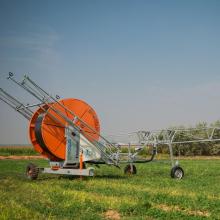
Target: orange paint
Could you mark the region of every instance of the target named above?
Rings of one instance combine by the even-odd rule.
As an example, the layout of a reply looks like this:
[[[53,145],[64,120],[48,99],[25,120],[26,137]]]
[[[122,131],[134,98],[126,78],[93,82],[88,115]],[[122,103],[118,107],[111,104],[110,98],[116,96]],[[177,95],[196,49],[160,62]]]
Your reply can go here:
[[[51,159],[52,160],[59,160],[59,159],[55,157],[55,156],[50,153],[46,152],[40,145],[37,141],[35,134],[35,124],[37,119],[40,114],[44,112],[44,108],[46,110],[50,107],[47,105],[43,105],[45,106],[41,106],[43,107],[36,110],[38,111],[35,112],[30,120],[29,125],[29,137],[33,146],[35,150],[36,151],[47,158]]]

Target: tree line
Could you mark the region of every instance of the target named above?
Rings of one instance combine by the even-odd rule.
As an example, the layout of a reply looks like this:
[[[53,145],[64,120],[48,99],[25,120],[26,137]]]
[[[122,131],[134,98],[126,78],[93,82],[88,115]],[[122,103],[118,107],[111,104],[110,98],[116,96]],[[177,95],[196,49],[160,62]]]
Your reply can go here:
[[[191,141],[200,139],[205,139],[211,136],[211,134],[214,140],[215,139],[220,139],[220,122],[219,120],[209,125],[208,123],[204,122],[199,123],[195,126],[190,128],[182,126],[176,127],[172,127],[171,126],[170,131],[178,129],[179,131],[176,135],[174,141]],[[220,156],[220,141],[215,141],[211,142],[207,141],[208,142],[197,142],[187,143],[173,144],[173,152],[175,156],[196,156],[194,155],[201,156]],[[167,146],[163,145],[159,145],[157,151],[158,149],[158,153],[169,153],[169,150]],[[212,135],[213,129],[213,128],[217,128],[214,131],[213,135]]]

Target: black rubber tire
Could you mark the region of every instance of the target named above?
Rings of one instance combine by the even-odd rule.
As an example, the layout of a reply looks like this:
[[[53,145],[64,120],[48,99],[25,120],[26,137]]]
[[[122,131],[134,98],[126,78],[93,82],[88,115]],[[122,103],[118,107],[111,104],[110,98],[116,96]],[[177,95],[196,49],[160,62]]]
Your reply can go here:
[[[137,170],[135,165],[133,165],[133,172],[130,164],[127,164],[124,169],[124,174],[128,174],[131,175],[137,174]]]
[[[171,171],[171,178],[180,179],[182,179],[184,176],[184,171],[180,166],[176,166],[172,168]]]
[[[26,170],[26,175],[28,179],[32,180],[36,180],[38,176],[39,172],[39,168],[35,165],[32,163],[31,163],[27,165]]]

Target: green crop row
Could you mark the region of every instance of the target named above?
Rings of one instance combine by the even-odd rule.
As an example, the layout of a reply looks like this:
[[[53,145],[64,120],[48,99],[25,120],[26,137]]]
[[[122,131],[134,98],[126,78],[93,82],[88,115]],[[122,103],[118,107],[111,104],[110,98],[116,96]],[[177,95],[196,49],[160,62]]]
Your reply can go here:
[[[31,147],[0,147],[0,156],[4,156],[17,155],[23,155],[27,156],[32,155],[38,155],[38,153]]]

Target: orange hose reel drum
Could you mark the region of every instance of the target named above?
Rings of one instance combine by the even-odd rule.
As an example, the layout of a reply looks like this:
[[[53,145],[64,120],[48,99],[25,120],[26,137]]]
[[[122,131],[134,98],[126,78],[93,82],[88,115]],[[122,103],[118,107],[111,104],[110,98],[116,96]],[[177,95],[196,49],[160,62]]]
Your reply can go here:
[[[44,111],[48,109],[50,107],[47,105],[45,105],[41,107],[43,108],[38,108],[30,120],[29,127],[29,136],[32,144],[35,150],[36,151],[42,155],[52,160],[56,160],[59,158],[57,158],[48,151],[45,147],[40,145],[38,142],[35,131],[36,121],[38,119],[39,115],[41,115]]]
[[[65,125],[66,121],[59,115],[55,112],[54,112],[52,108],[56,109],[63,113],[68,118],[73,121],[74,116],[57,103],[52,103],[50,107],[46,113],[38,114],[38,118],[35,122],[35,130],[39,137],[40,133],[40,140],[38,137],[38,142],[40,142],[41,147],[46,145],[47,150],[55,157],[61,160],[65,159],[66,146],[65,127],[58,122],[53,119],[52,115]],[[58,101],[63,105],[73,112],[73,113],[96,131],[96,133],[87,128],[83,124],[78,121],[75,122],[76,125],[81,128],[86,137],[91,140],[98,140],[100,132],[100,126],[98,118],[96,112],[88,104],[81,100],[75,99],[69,98],[71,99],[65,99]]]

